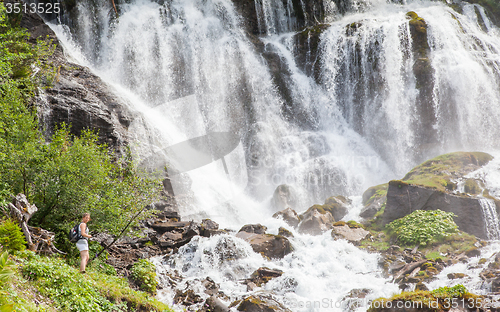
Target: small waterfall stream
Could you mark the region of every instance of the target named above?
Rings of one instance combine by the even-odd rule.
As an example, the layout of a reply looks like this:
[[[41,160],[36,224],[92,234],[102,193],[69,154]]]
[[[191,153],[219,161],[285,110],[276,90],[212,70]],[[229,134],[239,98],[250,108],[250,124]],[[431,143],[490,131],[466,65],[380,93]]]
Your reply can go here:
[[[240,14],[230,0],[178,0],[166,1],[132,0],[120,4],[120,17],[113,18],[109,1],[82,0],[77,3],[72,29],[62,24],[52,26],[69,54],[79,62],[87,65],[120,93],[141,116],[131,124],[129,130],[138,140],[132,147],[140,159],[146,159],[172,145],[215,132],[227,132],[239,135],[239,145],[225,157],[225,164],[217,161],[191,171],[171,176],[183,219],[211,218],[225,228],[237,230],[245,223],[263,223],[273,235],[282,226],[292,230],[295,251],[280,260],[267,260],[252,251],[248,244],[234,236],[224,235],[208,238],[196,237],[169,259],[154,258],[163,284],[173,286],[175,270],[185,278],[180,286],[201,287],[201,280],[208,276],[233,300],[248,292],[240,281],[263,265],[286,272],[256,291],[270,291],[293,311],[344,311],[347,294],[354,289],[368,289],[367,300],[399,292],[398,286],[382,276],[378,266],[379,256],[359,249],[343,240],[333,241],[329,232],[317,237],[299,234],[280,220],[270,218],[274,212],[270,200],[277,185],[290,185],[297,198],[294,208],[299,213],[333,195],[346,195],[354,201],[347,218],[359,220],[360,196],[366,188],[398,178],[423,160],[442,153],[457,150],[499,150],[500,134],[500,34],[479,5],[465,4],[460,14],[443,3],[429,0],[392,2],[383,0],[352,0],[339,7],[333,1],[324,7],[324,28],[298,29],[297,7],[307,10],[306,1],[255,0],[259,34],[248,34]],[[412,10],[426,21],[427,46],[423,53],[412,33],[407,14]],[[484,199],[485,216],[491,226],[491,239],[500,239],[498,219],[491,201]],[[173,290],[166,288],[159,294],[169,305],[174,295]],[[301,34],[306,34],[306,49],[298,43]],[[430,286],[442,285],[445,275]],[[301,53],[305,53],[305,67],[299,60]],[[500,187],[490,194],[500,198]],[[488,169],[493,176],[499,167]],[[424,71],[414,64],[425,64]]]
[[[480,199],[481,206],[484,217],[484,221],[486,226],[488,238],[490,240],[500,240],[500,223],[498,215],[496,206],[494,200],[485,198],[486,199]]]

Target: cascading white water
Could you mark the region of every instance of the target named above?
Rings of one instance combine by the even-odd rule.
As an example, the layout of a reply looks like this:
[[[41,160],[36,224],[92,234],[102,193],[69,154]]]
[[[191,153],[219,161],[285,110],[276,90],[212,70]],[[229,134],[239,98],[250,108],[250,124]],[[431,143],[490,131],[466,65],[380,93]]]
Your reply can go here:
[[[260,267],[267,267],[281,270],[285,273],[280,277],[274,279],[255,292],[269,291],[287,307],[293,311],[346,311],[352,303],[347,296],[353,289],[367,291],[367,297],[359,301],[359,311],[367,309],[371,300],[398,292],[398,286],[381,276],[378,266],[378,255],[363,251],[343,240],[333,241],[328,232],[321,236],[302,235],[292,230],[295,238],[291,238],[295,251],[280,260],[270,261],[253,252],[250,246],[242,240],[233,236],[223,235],[210,238],[196,237],[188,244],[179,249],[178,253],[163,261],[160,257],[154,259],[161,273],[160,278],[165,285],[171,285],[170,277],[178,274],[187,277],[176,289],[182,289],[187,285],[194,289],[200,289],[199,293],[203,293],[202,280],[208,276],[220,286],[220,290],[227,294],[232,294],[228,303],[241,298],[249,293],[247,286],[241,283]],[[277,232],[278,226],[287,226],[284,222],[274,219],[266,220],[266,224],[270,226],[269,232]],[[167,302],[171,303],[176,291],[166,287],[159,296]]]
[[[496,207],[494,200],[485,198],[486,199],[479,199],[483,214],[483,218],[486,226],[487,234],[488,239],[493,240],[500,240],[500,223],[497,212]]]
[[[133,146],[142,159],[174,144],[212,132],[229,131],[241,134],[241,143],[226,159],[230,174],[228,179],[220,161],[175,177],[180,184],[191,183],[186,193],[179,197],[183,217],[192,218],[208,217],[226,227],[237,229],[244,223],[264,223],[275,235],[284,223],[269,217],[273,214],[267,204],[277,185],[288,184],[294,187],[299,200],[295,209],[300,212],[332,195],[359,195],[367,187],[400,177],[421,159],[456,149],[498,149],[500,130],[495,124],[500,118],[499,102],[500,42],[497,28],[491,24],[480,7],[467,4],[462,15],[438,1],[408,1],[404,5],[388,3],[384,0],[349,1],[351,13],[326,17],[332,23],[320,36],[317,80],[302,71],[296,60],[296,46],[292,1],[255,1],[265,52],[275,53],[289,73],[287,84],[292,102],[301,114],[297,119],[312,120],[315,126],[307,129],[287,119],[282,111],[286,101],[280,93],[265,60],[247,37],[241,26],[241,19],[230,0],[173,0],[161,5],[149,0],[133,0],[120,5],[120,17],[113,20],[109,2],[97,4],[90,1],[79,1],[77,26],[66,41],[66,47],[118,90],[143,115],[129,127],[139,141]],[[376,255],[366,253],[343,241],[333,241],[329,234],[317,237],[297,234],[293,229],[295,252],[278,261],[265,260],[241,240],[228,236],[195,239],[158,268],[170,272],[177,269],[190,283],[209,275],[233,301],[247,291],[238,281],[262,265],[284,270],[285,274],[265,285],[264,289],[272,291],[294,311],[343,310],[336,306],[310,308],[304,305],[324,300],[339,302],[353,289],[369,288],[371,292],[367,299],[390,295],[398,290],[396,286],[380,276]],[[414,73],[415,48],[406,14],[413,10],[427,22],[428,58],[433,70],[431,125],[424,128],[419,122],[429,116],[421,115],[418,105],[421,88]],[[228,244],[239,254],[232,259],[221,259]],[[348,218],[356,219],[355,210],[361,207],[359,196],[353,198],[357,206],[349,212]],[[55,27],[61,40],[69,35],[63,27]],[[166,292],[164,300],[171,300],[174,294]],[[432,134],[434,141],[426,141],[426,133]],[[338,14],[338,8],[331,7],[328,12]],[[477,20],[476,7],[484,25]]]

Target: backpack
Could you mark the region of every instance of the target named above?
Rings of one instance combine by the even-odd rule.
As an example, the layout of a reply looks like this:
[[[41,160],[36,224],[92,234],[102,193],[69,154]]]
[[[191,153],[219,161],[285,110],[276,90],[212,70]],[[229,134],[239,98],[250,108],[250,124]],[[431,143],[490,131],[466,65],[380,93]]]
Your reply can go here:
[[[70,242],[75,243],[80,239],[82,238],[81,234],[80,233],[80,224],[82,223],[78,223],[72,228],[70,230],[68,234],[68,235]]]

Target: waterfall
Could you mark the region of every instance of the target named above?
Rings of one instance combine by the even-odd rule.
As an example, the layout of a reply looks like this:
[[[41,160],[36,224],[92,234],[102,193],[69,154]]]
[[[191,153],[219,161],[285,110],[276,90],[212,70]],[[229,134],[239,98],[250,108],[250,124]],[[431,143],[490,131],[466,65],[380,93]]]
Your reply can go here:
[[[81,0],[64,20],[71,20],[71,27],[63,25],[52,26],[70,54],[78,61],[87,65],[128,100],[140,116],[131,123],[129,130],[137,139],[131,146],[139,162],[161,156],[171,147],[218,133],[225,133],[237,138],[237,145],[224,158],[185,172],[171,162],[168,169],[182,217],[186,219],[210,218],[225,228],[238,230],[242,224],[261,223],[267,225],[269,233],[277,234],[280,226],[288,227],[283,221],[270,218],[275,211],[270,204],[274,190],[281,184],[289,184],[297,199],[294,208],[299,213],[331,196],[340,195],[351,197],[354,206],[347,217],[356,220],[361,204],[360,196],[366,188],[398,178],[422,161],[442,153],[459,150],[499,150],[500,134],[500,33],[479,5],[464,4],[460,14],[442,2],[427,0],[412,1],[360,0],[338,1],[255,0],[256,28],[248,29],[236,1],[220,0],[120,1],[117,19],[108,1]],[[264,290],[273,292],[294,311],[316,311],[322,308],[308,308],[307,303],[335,302],[328,309],[340,312],[343,308],[334,304],[344,300],[351,290],[369,288],[368,300],[398,292],[397,286],[380,275],[377,255],[365,252],[344,241],[333,241],[329,233],[316,237],[298,234],[292,228],[295,251],[280,260],[267,260],[252,251],[248,244],[233,236],[197,237],[168,259],[155,258],[163,282],[168,285],[170,276],[176,271],[184,275],[184,284],[199,285],[201,276],[210,276],[232,300],[247,292],[239,281],[263,265],[281,269],[285,274],[265,285]],[[481,201],[491,239],[499,239],[498,216],[490,199]],[[422,19],[417,29],[410,23],[415,13]],[[163,299],[170,304],[174,295],[165,288]],[[226,258],[223,251],[228,245],[236,254]],[[215,146],[228,142],[210,142]]]
[[[497,208],[494,200],[485,198],[480,200],[479,199],[483,214],[483,218],[487,232],[488,239],[493,240],[500,240],[500,222],[497,211]]]

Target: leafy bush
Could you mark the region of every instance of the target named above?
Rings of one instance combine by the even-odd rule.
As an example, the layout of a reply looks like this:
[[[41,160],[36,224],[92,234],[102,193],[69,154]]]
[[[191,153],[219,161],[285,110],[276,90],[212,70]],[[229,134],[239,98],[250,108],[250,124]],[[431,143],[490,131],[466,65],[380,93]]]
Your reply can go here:
[[[36,205],[39,209],[30,222],[56,233],[56,240],[61,249],[68,251],[72,248],[66,238],[66,232],[81,216],[82,212],[90,212],[93,220],[89,226],[91,230],[104,231],[116,235],[138,211],[155,200],[162,189],[160,181],[141,174],[137,171],[129,154],[117,162],[104,145],[99,145],[96,133],[89,131],[84,132],[78,137],[71,135],[68,126],[61,124],[47,144],[41,131],[36,111],[32,104],[32,99],[39,87],[50,82],[54,70],[47,61],[54,48],[49,44],[41,41],[34,45],[28,43],[29,34],[18,26],[18,19],[6,13],[3,3],[0,3],[0,205],[4,203],[6,197],[10,194],[24,193],[29,201]],[[33,72],[34,67],[41,69],[38,73]],[[137,220],[131,227],[137,226]]]
[[[21,251],[25,250],[26,246],[26,241],[23,233],[17,223],[10,219],[8,219],[0,222],[0,244],[5,248],[10,251]]]
[[[135,291],[129,288],[127,279],[115,276],[111,276],[97,272],[91,266],[85,275],[80,274],[77,269],[67,265],[62,259],[44,257],[31,253],[31,255],[19,259],[22,263],[22,275],[39,291],[41,295],[50,299],[54,302],[58,311],[157,311],[171,311],[167,306],[144,293]]]
[[[424,246],[432,242],[438,241],[454,233],[458,232],[457,226],[453,220],[454,214],[439,210],[431,211],[418,210],[402,218],[394,221],[387,225],[387,229],[394,235],[396,236],[399,242],[405,245],[415,245],[419,244]]]
[[[155,294],[157,285],[156,274],[156,268],[154,264],[149,261],[145,259],[139,259],[133,266],[131,270],[132,276],[134,280],[140,284],[140,288],[151,293]]]
[[[432,291],[432,294],[437,298],[443,299],[446,298],[460,298],[464,296],[464,295],[468,293],[466,287],[460,284],[458,284],[452,287],[441,287]]]

